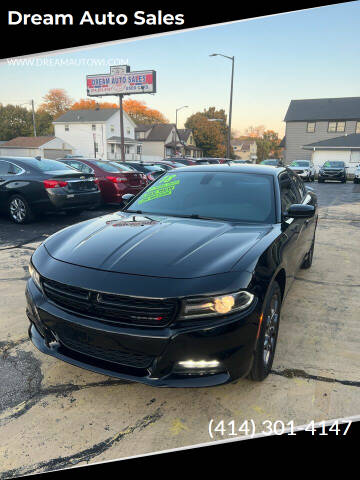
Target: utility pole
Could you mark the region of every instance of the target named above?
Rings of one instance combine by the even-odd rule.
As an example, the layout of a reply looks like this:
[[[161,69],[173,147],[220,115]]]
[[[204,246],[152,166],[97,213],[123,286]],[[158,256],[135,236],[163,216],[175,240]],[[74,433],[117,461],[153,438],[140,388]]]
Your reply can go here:
[[[227,143],[227,158],[230,158],[231,146],[231,130],[232,112],[232,108],[233,88],[234,66],[235,56],[229,56],[218,53],[215,53],[208,56],[221,56],[228,59],[232,61],[231,85],[230,93],[230,97],[229,118],[229,127]]]
[[[227,158],[230,159],[231,149],[231,133],[232,113],[232,108],[233,92],[233,88],[234,68],[234,55],[232,58],[232,66],[231,83],[230,98],[229,117],[229,126],[228,135],[227,154]]]
[[[121,94],[119,95],[120,121],[120,127],[121,147],[121,161],[124,162],[125,162],[125,154],[124,135],[124,131],[123,112],[123,104],[122,102],[123,98],[123,94]]]
[[[34,101],[32,98],[31,102],[32,110],[33,128],[35,138],[37,136],[36,129],[35,114],[34,105]]]

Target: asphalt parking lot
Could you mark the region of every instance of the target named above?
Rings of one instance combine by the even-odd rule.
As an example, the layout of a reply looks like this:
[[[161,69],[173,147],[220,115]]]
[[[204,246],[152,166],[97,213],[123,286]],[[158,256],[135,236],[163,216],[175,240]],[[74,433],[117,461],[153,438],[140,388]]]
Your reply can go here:
[[[292,422],[296,425],[359,414],[360,394],[360,351],[359,346],[360,272],[360,185],[348,184],[310,184],[318,194],[320,210],[314,261],[311,270],[300,270],[283,307],[277,349],[272,374],[261,384],[244,379],[225,386],[201,389],[159,389],[109,378],[80,369],[39,353],[28,339],[24,292],[29,259],[35,248],[49,235],[76,220],[64,215],[43,217],[35,223],[23,226],[13,225],[4,216],[0,218],[0,477],[4,478],[95,462],[213,441],[208,435],[209,420],[228,422],[233,419],[239,425],[245,420],[253,419],[259,431],[264,420]],[[77,221],[112,211],[107,209],[83,213]],[[218,433],[213,439],[223,438]]]

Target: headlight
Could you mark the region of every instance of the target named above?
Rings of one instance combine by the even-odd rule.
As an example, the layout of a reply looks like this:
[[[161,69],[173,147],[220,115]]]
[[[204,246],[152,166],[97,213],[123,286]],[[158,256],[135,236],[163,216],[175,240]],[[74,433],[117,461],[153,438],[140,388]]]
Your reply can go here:
[[[40,274],[37,271],[31,262],[30,260],[29,267],[29,272],[32,279],[37,287],[41,290],[42,290]]]
[[[255,298],[254,295],[246,291],[242,291],[240,292],[218,296],[204,298],[190,299],[185,300],[182,318],[185,319],[189,319],[213,316],[219,316],[243,310],[249,307]]]

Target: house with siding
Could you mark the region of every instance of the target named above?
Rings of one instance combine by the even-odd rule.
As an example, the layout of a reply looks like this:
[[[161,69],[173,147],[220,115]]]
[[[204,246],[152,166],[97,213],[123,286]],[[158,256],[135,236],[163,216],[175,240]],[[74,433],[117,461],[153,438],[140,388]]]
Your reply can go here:
[[[231,145],[236,159],[247,160],[252,161],[250,162],[256,163],[257,155],[257,147],[256,140],[247,138],[245,139],[235,139],[231,140]]]
[[[33,136],[29,137],[17,137],[5,142],[0,142],[0,155],[5,156],[28,157],[35,157],[39,156],[43,158],[54,159],[65,156],[64,155],[73,153],[73,147],[71,145],[60,138],[53,136]]]
[[[348,142],[340,141],[341,147],[332,145],[332,141],[337,138],[360,134],[360,97],[345,97],[343,98],[335,98],[292,100],[285,116],[286,128],[285,137],[283,141],[285,157],[285,163],[288,164],[295,160],[305,159],[312,160],[317,167],[327,160],[342,160],[346,157],[350,163],[352,145]],[[356,164],[354,155],[352,163]],[[356,145],[357,141],[352,137]],[[327,144],[328,148],[324,148]]]
[[[196,158],[202,157],[204,151],[198,147],[197,148],[192,129],[187,128],[183,129],[178,129],[178,133],[183,146],[181,153],[185,156]]]
[[[107,160],[121,159],[120,117],[118,108],[106,108],[104,109],[96,108],[94,109],[70,110],[56,119],[53,123],[56,135],[73,145],[75,154],[82,155],[86,157],[95,157]],[[135,132],[136,124],[124,110],[123,114],[124,124],[124,130],[125,156],[126,160],[141,160],[141,144],[135,140]]]

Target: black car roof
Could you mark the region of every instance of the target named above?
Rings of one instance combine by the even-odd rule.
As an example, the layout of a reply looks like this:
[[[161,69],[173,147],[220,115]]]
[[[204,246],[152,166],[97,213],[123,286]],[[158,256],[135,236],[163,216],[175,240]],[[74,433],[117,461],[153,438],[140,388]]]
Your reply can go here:
[[[212,172],[217,171],[240,173],[264,174],[269,175],[276,176],[282,171],[286,170],[286,168],[282,167],[264,165],[260,165],[240,164],[230,165],[225,163],[225,164],[199,165],[194,165],[190,167],[180,167],[175,170],[178,171],[187,171],[185,172],[199,171],[203,172],[207,171]]]

